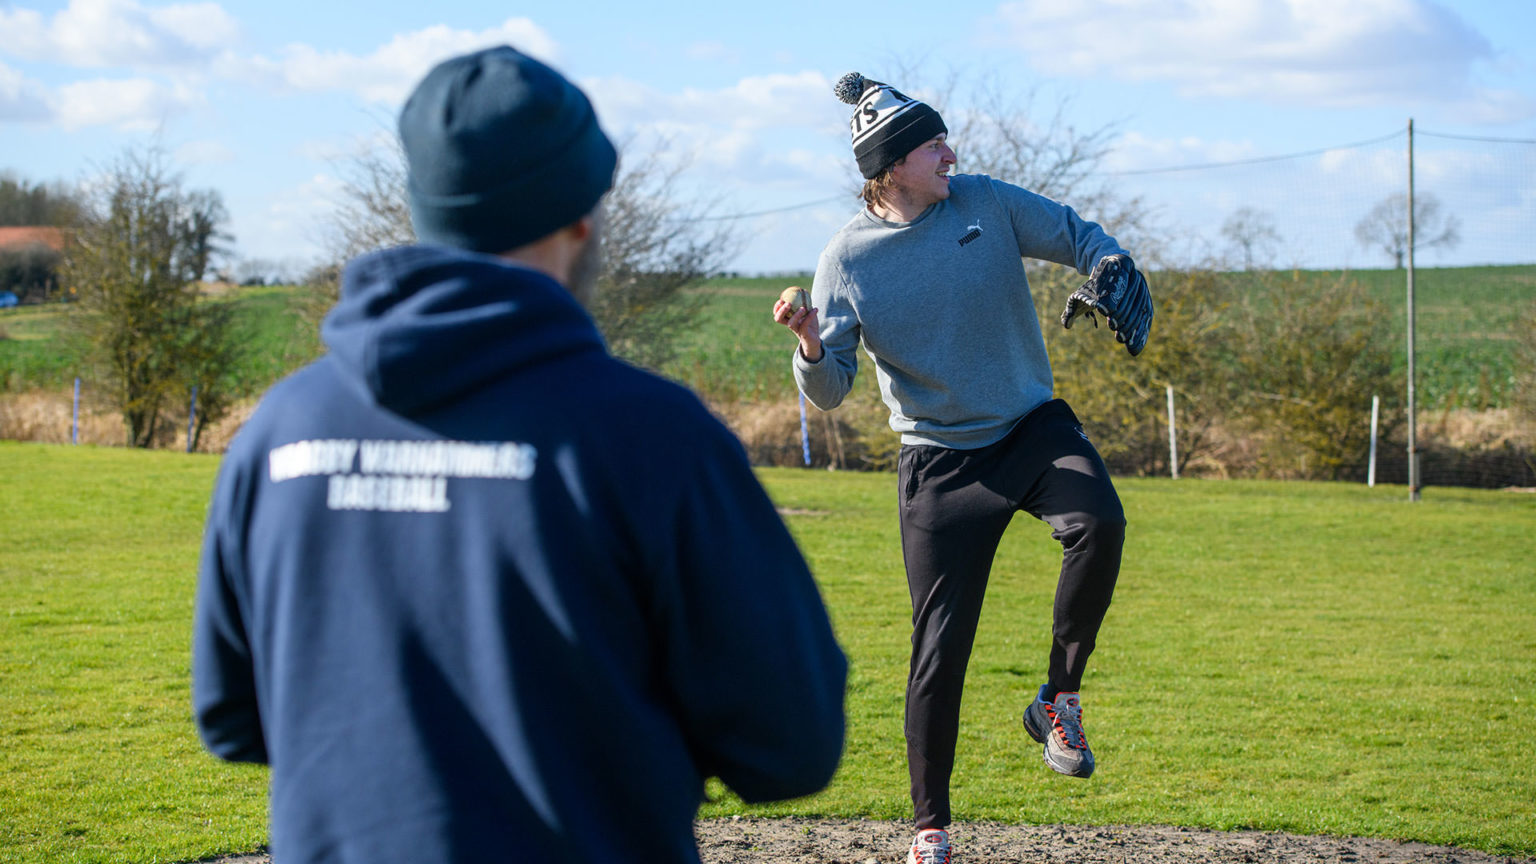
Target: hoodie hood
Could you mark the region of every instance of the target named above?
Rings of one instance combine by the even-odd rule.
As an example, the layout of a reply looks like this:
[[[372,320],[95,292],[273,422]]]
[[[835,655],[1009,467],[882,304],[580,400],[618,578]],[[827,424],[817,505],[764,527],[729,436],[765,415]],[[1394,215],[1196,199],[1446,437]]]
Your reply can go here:
[[[405,246],[374,252],[351,261],[343,272],[341,298],[322,323],[322,337],[334,361],[372,395],[377,404],[407,415],[449,401],[502,376],[573,352],[605,350],[603,340],[587,312],[565,288],[546,274],[495,257],[436,246]]]

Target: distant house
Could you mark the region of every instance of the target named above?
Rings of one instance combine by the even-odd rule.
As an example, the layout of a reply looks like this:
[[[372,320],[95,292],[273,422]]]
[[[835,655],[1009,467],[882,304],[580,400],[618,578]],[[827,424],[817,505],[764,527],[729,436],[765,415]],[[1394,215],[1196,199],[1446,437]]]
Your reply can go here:
[[[48,226],[0,227],[0,290],[11,297],[0,297],[0,305],[15,305],[12,301],[24,303],[42,302],[51,299],[70,299],[57,297],[59,261],[65,246],[66,234],[60,228]]]
[[[7,251],[19,250],[34,246],[42,246],[55,251],[62,251],[65,243],[65,235],[62,229],[49,226],[15,226],[13,227],[0,227],[0,250]]]

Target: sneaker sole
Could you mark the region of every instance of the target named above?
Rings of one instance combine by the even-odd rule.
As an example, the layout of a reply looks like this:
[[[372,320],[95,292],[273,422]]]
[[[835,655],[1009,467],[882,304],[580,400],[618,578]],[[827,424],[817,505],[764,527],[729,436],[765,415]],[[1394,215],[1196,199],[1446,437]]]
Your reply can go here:
[[[1052,762],[1048,748],[1042,752],[1042,758],[1045,764],[1054,771],[1065,776],[1087,779],[1092,775],[1095,767],[1093,763],[1087,763],[1086,768],[1080,767],[1076,769],[1060,766]]]

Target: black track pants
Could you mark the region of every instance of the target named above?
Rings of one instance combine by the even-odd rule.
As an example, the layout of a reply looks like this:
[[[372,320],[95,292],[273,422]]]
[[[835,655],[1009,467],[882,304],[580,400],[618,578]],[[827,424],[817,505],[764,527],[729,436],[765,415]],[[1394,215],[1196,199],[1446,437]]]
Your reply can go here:
[[[1126,519],[1104,464],[1065,401],[1053,400],[1032,411],[1001,442],[973,451],[918,445],[903,445],[899,459],[901,537],[913,611],[912,651],[904,723],[917,828],[946,827],[950,821],[949,782],[954,760],[963,683],[994,555],[1004,530],[1018,510],[1049,523],[1065,552],[1055,596],[1048,676],[1060,690],[1077,691],[1118,578]]]

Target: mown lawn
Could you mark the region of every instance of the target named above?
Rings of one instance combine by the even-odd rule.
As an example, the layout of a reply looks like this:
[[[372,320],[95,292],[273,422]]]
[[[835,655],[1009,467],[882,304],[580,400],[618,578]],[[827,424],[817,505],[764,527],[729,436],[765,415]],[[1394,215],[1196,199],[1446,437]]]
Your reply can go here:
[[[1045,526],[1020,516],[1001,549],[970,670],[954,793],[957,819],[1042,823],[1148,823],[1385,837],[1453,844],[1504,854],[1536,855],[1536,762],[1528,754],[1536,733],[1536,497],[1516,493],[1433,488],[1413,505],[1402,488],[1306,483],[1132,479],[1119,484],[1132,523],[1126,565],[1084,689],[1086,717],[1100,769],[1085,783],[1046,770],[1017,717],[1043,675],[1057,552]],[[218,457],[0,442],[0,841],[0,862],[142,862],[186,860],[255,848],[265,841],[265,770],[221,764],[200,751],[188,708],[189,630],[197,546]],[[901,721],[909,615],[897,539],[892,476],[769,468],[761,473],[816,571],[851,664],[848,751],[832,787],[811,799],[748,809],[720,789],[704,816],[738,813],[908,817]]]

